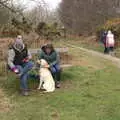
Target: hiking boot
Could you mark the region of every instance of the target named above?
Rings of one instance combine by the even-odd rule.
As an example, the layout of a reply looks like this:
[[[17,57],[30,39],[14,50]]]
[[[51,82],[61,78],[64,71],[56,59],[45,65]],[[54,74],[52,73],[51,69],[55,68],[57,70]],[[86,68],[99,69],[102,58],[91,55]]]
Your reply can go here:
[[[58,88],[62,87],[61,86],[60,82],[56,82],[56,83],[55,87]]]
[[[114,52],[110,52],[110,55],[114,57],[115,55],[115,53]]]
[[[22,90],[21,93],[21,95],[25,96],[29,96],[29,95],[28,91]]]

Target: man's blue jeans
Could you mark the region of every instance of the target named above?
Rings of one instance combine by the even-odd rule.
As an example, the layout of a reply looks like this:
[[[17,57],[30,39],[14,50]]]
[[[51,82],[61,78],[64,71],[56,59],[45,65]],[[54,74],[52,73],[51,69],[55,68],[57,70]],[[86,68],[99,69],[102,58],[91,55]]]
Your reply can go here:
[[[28,73],[32,68],[34,64],[32,64],[34,63],[30,61],[21,66],[19,65],[15,66],[19,69],[20,73],[20,89],[27,90],[28,90],[28,81],[29,73]]]

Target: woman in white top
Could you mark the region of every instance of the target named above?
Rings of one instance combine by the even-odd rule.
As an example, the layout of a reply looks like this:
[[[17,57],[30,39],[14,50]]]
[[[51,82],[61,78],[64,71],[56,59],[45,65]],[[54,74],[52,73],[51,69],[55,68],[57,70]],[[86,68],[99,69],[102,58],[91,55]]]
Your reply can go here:
[[[108,49],[108,53],[111,52],[113,52],[115,44],[114,34],[109,30],[107,35],[106,38],[106,46]]]

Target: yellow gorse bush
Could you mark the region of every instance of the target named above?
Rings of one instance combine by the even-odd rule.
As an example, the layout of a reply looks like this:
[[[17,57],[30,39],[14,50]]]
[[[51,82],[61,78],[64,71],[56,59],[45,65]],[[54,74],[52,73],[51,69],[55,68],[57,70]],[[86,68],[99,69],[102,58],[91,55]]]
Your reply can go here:
[[[110,30],[114,33],[116,41],[120,41],[120,18],[116,18],[108,20],[103,24],[103,25],[98,27],[97,30],[97,36],[99,39],[102,32]]]

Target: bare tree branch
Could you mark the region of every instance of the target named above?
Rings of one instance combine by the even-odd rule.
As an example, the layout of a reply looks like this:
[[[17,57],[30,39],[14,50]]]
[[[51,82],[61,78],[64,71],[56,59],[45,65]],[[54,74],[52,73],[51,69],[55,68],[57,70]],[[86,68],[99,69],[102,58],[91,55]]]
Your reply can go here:
[[[24,14],[20,12],[22,11],[16,10],[14,9],[7,4],[6,3],[10,1],[8,0],[4,0],[6,1],[0,1],[0,5],[6,8],[12,12],[16,14],[17,14],[17,13],[23,17],[25,17],[22,15]]]
[[[114,17],[119,17],[120,15],[119,13],[120,9],[118,6],[120,6],[120,0],[87,0],[62,0],[62,4],[61,2],[60,7],[59,13],[61,21],[62,21],[66,28],[70,29],[77,33],[81,32],[82,31],[91,31],[95,30],[95,29],[98,25],[102,24],[107,20]]]

